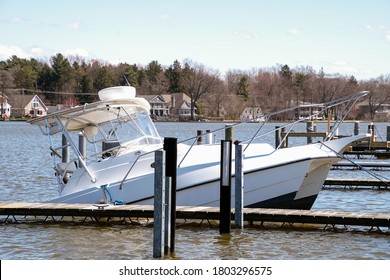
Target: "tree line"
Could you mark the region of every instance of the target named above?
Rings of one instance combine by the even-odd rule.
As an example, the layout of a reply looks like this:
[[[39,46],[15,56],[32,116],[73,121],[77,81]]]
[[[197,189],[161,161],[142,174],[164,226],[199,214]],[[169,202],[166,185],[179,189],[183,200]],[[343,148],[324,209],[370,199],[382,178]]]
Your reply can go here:
[[[97,92],[103,88],[129,84],[137,88],[137,95],[157,95],[169,93],[185,93],[192,99],[191,105],[196,107],[197,116],[219,119],[238,119],[245,108],[261,108],[264,113],[298,105],[302,102],[313,103],[323,103],[357,91],[366,90],[371,92],[366,100],[368,111],[354,111],[349,117],[356,119],[373,120],[377,109],[383,104],[388,102],[390,91],[390,74],[367,80],[359,81],[353,76],[325,73],[323,69],[316,71],[310,66],[297,67],[292,69],[287,65],[278,65],[271,67],[246,70],[230,70],[223,74],[216,70],[199,63],[189,60],[181,62],[175,60],[170,66],[163,66],[157,61],[152,61],[146,65],[122,63],[115,65],[98,60],[89,60],[76,56],[65,57],[59,53],[44,61],[33,58],[27,59],[13,56],[5,61],[0,61],[0,90],[12,100],[17,95],[28,93],[38,94],[47,104],[52,105],[62,104],[69,105],[77,105],[97,101]]]

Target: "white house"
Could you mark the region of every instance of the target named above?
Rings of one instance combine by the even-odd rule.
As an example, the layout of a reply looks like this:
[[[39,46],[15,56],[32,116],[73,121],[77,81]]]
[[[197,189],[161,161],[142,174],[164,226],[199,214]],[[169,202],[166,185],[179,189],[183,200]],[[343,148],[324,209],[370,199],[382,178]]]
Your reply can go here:
[[[11,115],[11,111],[12,107],[8,102],[8,97],[4,94],[0,92],[0,117],[4,119],[9,119]]]
[[[39,117],[47,115],[48,108],[44,103],[39,97],[38,95],[20,95],[17,99],[18,107],[14,106],[13,109],[13,115],[15,116],[24,117],[28,116],[29,117]]]
[[[263,120],[263,113],[260,107],[246,107],[240,117],[241,122],[254,122]]]

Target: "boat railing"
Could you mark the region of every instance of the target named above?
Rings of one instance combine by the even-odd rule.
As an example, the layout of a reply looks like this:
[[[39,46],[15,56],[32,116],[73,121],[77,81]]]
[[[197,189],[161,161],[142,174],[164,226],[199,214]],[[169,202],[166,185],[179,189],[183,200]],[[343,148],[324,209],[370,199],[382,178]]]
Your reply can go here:
[[[334,107],[345,104],[345,106],[340,114],[340,117],[337,118],[332,127],[330,127],[324,141],[332,139],[335,133],[350,111],[359,99],[367,95],[369,91],[362,91],[351,95],[342,97],[329,102],[320,103],[307,105],[306,107],[310,107],[323,108],[316,112],[308,115],[297,120],[281,126],[273,130],[262,133],[261,132],[265,125],[267,123],[275,116],[291,112],[303,107],[301,106],[297,106],[279,110],[265,115],[263,117],[264,121],[262,121],[260,126],[253,136],[249,139],[241,141],[242,143],[246,143],[245,151],[255,139],[263,137],[268,134],[273,133],[279,129],[287,128],[287,131],[277,147],[275,147],[275,150],[279,149],[286,140],[290,132],[292,132],[295,125],[306,121],[314,119],[319,116],[325,114],[329,115],[330,110]],[[186,139],[180,142],[187,142],[193,140],[188,150],[179,163],[178,166],[179,168],[199,138],[205,136],[206,134],[213,133],[227,129],[224,127],[211,131]],[[231,125],[232,127],[240,125],[243,123],[251,122],[258,119],[258,117],[242,122],[236,123]]]

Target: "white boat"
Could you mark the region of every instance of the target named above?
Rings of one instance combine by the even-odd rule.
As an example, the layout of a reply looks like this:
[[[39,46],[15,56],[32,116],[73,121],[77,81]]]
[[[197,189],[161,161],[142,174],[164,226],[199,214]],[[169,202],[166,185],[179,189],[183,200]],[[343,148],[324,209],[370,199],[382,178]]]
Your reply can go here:
[[[155,151],[163,148],[163,142],[149,116],[150,105],[146,100],[136,96],[135,88],[129,86],[108,88],[99,92],[101,101],[47,115],[30,121],[33,124],[38,124],[44,134],[49,136],[55,172],[59,187],[59,197],[49,201],[55,203],[85,203],[92,204],[104,201],[111,203],[142,204],[153,204]],[[288,208],[301,209],[310,209],[314,202],[332,165],[340,160],[340,155],[352,142],[362,140],[370,135],[357,135],[333,140],[326,140],[319,143],[287,148],[275,148],[265,143],[254,143],[255,136],[246,143],[242,143],[244,151],[243,169],[244,175],[244,207]],[[191,145],[179,142],[177,146],[177,205],[194,206],[218,206],[220,193],[220,172],[221,144]],[[362,92],[349,99],[333,102],[329,105],[352,104],[367,92]],[[62,142],[55,135],[62,135]],[[232,191],[232,203],[234,203],[234,191]]]

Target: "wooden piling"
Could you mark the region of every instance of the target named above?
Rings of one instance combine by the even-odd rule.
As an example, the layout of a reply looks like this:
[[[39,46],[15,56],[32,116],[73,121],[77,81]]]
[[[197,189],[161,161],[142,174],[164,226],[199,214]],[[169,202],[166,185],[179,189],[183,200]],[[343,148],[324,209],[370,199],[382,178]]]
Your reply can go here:
[[[225,140],[229,140],[233,142],[234,140],[234,127],[232,125],[228,124],[226,124],[225,127]]]
[[[357,122],[354,122],[354,135],[359,135],[360,133],[359,121],[355,121]]]
[[[197,130],[197,145],[201,145],[203,141],[202,137],[203,131],[201,130]]]
[[[235,142],[235,227],[238,229],[242,229],[244,225],[244,214],[243,210],[244,202],[244,184],[243,161],[243,151],[242,146],[239,142]]]
[[[69,161],[70,156],[69,155],[69,143],[65,135],[63,133],[62,138],[62,163],[68,163]]]
[[[306,129],[308,133],[311,133],[316,132],[315,125],[313,121],[308,121],[306,124]],[[313,138],[308,136],[307,139],[307,144],[311,144],[313,142]]]
[[[162,258],[164,250],[165,226],[165,151],[155,151],[155,167],[154,180],[155,178],[154,187],[154,211],[153,242],[153,258]]]
[[[281,130],[279,126],[275,126],[275,148],[276,150],[279,146],[281,142],[282,137]]]

